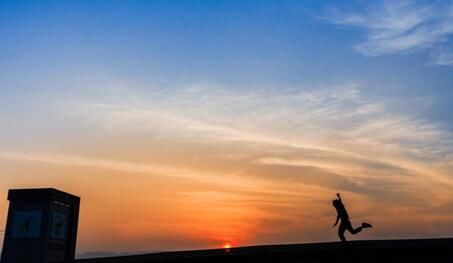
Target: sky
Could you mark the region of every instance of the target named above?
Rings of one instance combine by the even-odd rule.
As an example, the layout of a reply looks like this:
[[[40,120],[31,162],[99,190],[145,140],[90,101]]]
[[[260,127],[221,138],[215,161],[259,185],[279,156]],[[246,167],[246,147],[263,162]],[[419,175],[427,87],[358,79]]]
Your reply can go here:
[[[15,1],[1,0],[0,9],[0,230],[4,229],[7,211],[7,190],[13,188],[53,187],[82,197],[77,250],[79,256],[101,253],[126,253],[221,247],[228,242],[233,246],[268,244],[336,241],[335,211],[331,204],[337,192],[341,192],[354,226],[369,221],[375,227],[349,239],[429,238],[453,236],[453,106],[453,1],[194,1]]]

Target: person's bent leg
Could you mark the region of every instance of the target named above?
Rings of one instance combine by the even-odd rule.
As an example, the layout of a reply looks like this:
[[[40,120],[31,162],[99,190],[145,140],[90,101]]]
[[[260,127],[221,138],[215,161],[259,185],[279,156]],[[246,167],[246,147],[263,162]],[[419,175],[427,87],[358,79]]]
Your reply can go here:
[[[356,234],[362,231],[363,227],[359,227],[355,229],[352,229],[350,230],[351,234]]]
[[[346,228],[350,233],[355,235],[356,234],[362,231],[363,227],[364,226],[359,227],[355,229],[352,226],[350,222],[349,223],[346,227]]]

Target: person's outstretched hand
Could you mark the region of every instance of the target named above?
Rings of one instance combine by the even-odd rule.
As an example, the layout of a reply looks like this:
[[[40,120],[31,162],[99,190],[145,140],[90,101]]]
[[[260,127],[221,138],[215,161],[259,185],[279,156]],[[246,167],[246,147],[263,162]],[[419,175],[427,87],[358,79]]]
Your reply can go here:
[[[339,199],[340,197],[340,193],[338,193],[336,194]]]

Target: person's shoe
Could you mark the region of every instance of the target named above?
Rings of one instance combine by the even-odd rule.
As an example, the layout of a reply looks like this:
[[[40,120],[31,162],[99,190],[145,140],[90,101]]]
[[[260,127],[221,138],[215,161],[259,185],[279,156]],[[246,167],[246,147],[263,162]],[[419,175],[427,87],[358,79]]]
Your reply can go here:
[[[372,225],[368,223],[364,223],[366,222],[362,223],[362,227],[365,228],[372,228]]]

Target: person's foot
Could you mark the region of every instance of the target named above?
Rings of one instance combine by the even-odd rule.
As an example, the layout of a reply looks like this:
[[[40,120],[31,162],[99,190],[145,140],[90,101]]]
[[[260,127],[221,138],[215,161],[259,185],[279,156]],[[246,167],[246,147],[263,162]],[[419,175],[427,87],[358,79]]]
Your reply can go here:
[[[365,228],[372,228],[372,225],[368,223],[364,223],[366,222],[362,223],[362,227]]]

